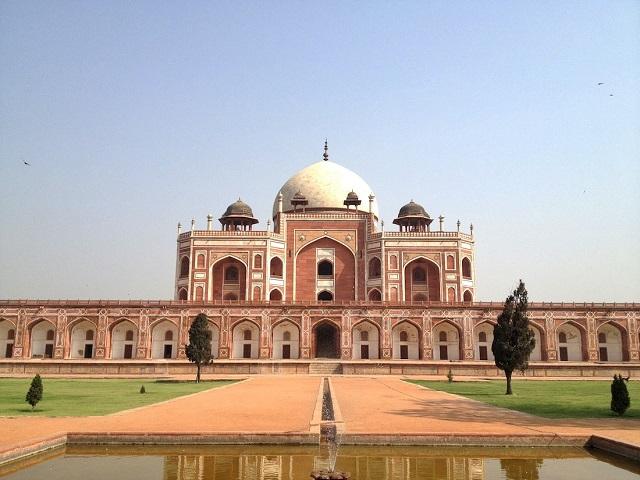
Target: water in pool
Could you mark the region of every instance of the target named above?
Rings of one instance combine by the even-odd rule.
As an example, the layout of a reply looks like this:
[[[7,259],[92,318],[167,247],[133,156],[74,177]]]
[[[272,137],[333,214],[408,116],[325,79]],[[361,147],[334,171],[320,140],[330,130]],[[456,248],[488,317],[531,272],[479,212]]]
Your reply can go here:
[[[142,447],[121,446],[117,447],[70,447],[0,468],[0,476],[5,480],[45,479],[52,480],[307,480],[311,471],[326,468],[327,458],[319,447],[289,446],[185,446]],[[350,446],[340,446],[336,470],[351,473],[351,480],[577,480],[623,480],[640,478],[640,465],[620,458],[581,448],[554,448],[380,447]]]

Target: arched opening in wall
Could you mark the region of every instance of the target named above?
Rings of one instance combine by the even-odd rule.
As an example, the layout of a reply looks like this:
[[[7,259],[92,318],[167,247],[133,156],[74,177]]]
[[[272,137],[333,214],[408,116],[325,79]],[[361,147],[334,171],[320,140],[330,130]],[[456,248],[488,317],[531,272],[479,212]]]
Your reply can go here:
[[[188,276],[189,274],[189,258],[185,256],[186,257],[182,257],[180,264],[180,277],[183,278]]]
[[[219,327],[213,322],[209,321],[207,327],[211,334],[211,352],[212,358],[216,359],[219,358],[219,341],[220,343]]]
[[[273,348],[272,357],[275,359],[295,359],[299,358],[299,340],[300,336],[298,327],[292,322],[287,319],[276,324],[273,328],[272,334],[273,338]]]
[[[188,297],[188,292],[186,288],[181,288],[178,293],[178,299],[181,301],[187,301]]]
[[[333,275],[333,265],[330,261],[326,260],[323,260],[318,263],[317,268],[317,274],[319,278],[325,277],[325,278],[334,276]]]
[[[316,325],[313,329],[314,350],[315,358],[340,358],[340,331],[333,323],[326,321]]]
[[[529,360],[532,361],[541,361],[546,359],[546,338],[544,334],[541,329],[530,321],[529,323],[530,329],[534,335],[534,339],[535,343],[534,348],[530,355]]]
[[[449,287],[447,290],[447,299],[448,303],[454,303],[456,300],[456,295],[455,288],[453,287]]]
[[[233,348],[232,350],[234,359],[257,359],[259,356],[259,342],[260,330],[256,324],[247,320],[243,320],[234,326],[232,332]]]
[[[253,290],[253,299],[254,301],[258,301],[262,300],[261,295],[261,287],[257,286],[255,286]]]
[[[471,271],[471,264],[470,260],[466,257],[465,256],[462,260],[462,274],[463,278],[470,279],[471,279],[472,276]]]
[[[324,291],[319,292],[317,298],[318,301],[331,301],[333,300],[333,296],[332,292],[326,290],[322,290]]]
[[[455,268],[455,260],[453,255],[447,255],[446,260],[446,269],[449,270],[454,270]]]
[[[404,270],[405,288],[405,301],[440,301],[440,274],[438,266],[433,262],[423,258],[417,258],[407,264]],[[417,295],[422,295],[423,300],[417,300]]]
[[[202,302],[204,298],[204,288],[201,286],[197,286],[195,289],[195,301],[200,302]]]
[[[398,268],[398,263],[397,256],[395,255],[390,255],[389,258],[389,265],[390,269],[395,270],[399,269]]]
[[[627,348],[626,333],[623,329],[614,324],[608,322],[601,324],[597,331],[598,349],[598,357],[601,362],[620,362],[629,358],[626,355]]]
[[[111,359],[132,359],[136,357],[137,333],[137,328],[130,320],[122,320],[111,327]]]
[[[230,300],[231,298],[227,298],[227,294],[233,294],[236,300],[245,300],[251,296],[251,291],[247,292],[246,278],[247,274],[247,268],[244,263],[233,257],[225,257],[215,262],[211,269],[211,292],[207,299],[212,300]]]
[[[475,357],[478,360],[494,360],[494,356],[492,352],[493,333],[494,325],[488,322],[482,322],[475,327],[474,343]]]
[[[418,360],[420,355],[419,347],[420,343],[420,333],[417,327],[408,321],[403,321],[395,326],[392,331],[392,356],[394,359],[413,360]]]
[[[282,294],[278,289],[274,289],[270,291],[270,293],[269,297],[270,301],[281,301],[282,299]]]
[[[31,327],[30,338],[30,346],[31,352],[30,356],[33,358],[53,358],[54,352],[55,328],[52,323],[46,320],[41,320]]]
[[[473,301],[473,297],[472,293],[468,290],[465,290],[464,294],[463,295],[463,301],[466,302],[471,302]]]
[[[178,331],[177,326],[168,320],[162,320],[153,327],[152,332],[152,350],[151,355],[153,359],[172,359],[177,357],[177,343]]]
[[[282,260],[278,257],[273,257],[270,262],[270,275],[271,277],[282,278],[283,274],[283,264]]]
[[[352,359],[376,359],[380,358],[379,349],[379,331],[376,325],[368,321],[362,321],[353,327],[352,334]]]
[[[239,282],[239,273],[238,268],[234,265],[230,265],[225,268],[224,272],[224,278],[225,284],[238,284]]]
[[[381,294],[379,290],[377,289],[371,289],[368,296],[370,301],[374,301],[378,302],[381,301]]]
[[[585,360],[586,348],[584,344],[584,337],[581,329],[572,323],[563,323],[557,330],[558,359],[561,361],[580,361]]]
[[[356,299],[355,258],[354,253],[345,245],[331,238],[323,237],[308,243],[295,255],[294,264],[294,272],[295,284],[292,289],[293,300],[302,301],[316,301],[318,293],[325,289],[333,293],[333,301],[350,301]],[[362,290],[358,295],[361,300],[366,299],[366,290]]]
[[[434,345],[433,354],[435,360],[461,360],[461,351],[460,332],[455,326],[447,321],[443,321],[434,327],[432,336]]]
[[[257,253],[254,257],[253,268],[256,269],[262,269],[262,255],[258,254]]]
[[[203,254],[198,254],[196,258],[197,258],[196,263],[196,268],[205,268],[205,255]]]
[[[15,325],[11,322],[5,319],[0,318],[0,358],[12,358],[15,340]]]
[[[370,260],[369,265],[369,278],[380,278],[381,274],[381,263],[379,258],[375,257],[374,257]]]

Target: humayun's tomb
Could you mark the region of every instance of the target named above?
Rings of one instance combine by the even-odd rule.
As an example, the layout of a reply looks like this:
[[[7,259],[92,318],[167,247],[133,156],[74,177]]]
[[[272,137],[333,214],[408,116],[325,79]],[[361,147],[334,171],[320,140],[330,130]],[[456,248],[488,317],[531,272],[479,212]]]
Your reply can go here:
[[[252,229],[257,222],[250,206],[240,200],[230,204],[219,219],[222,228],[216,230],[209,214],[205,229],[178,230],[174,300],[161,301],[0,300],[0,372],[101,373],[179,373],[193,370],[184,356],[190,322],[201,311],[208,315],[213,336],[212,349],[216,361],[205,371],[237,373],[442,373],[453,367],[457,372],[496,374],[491,351],[492,328],[504,302],[475,302],[476,281],[473,229],[444,231],[442,215],[435,224],[423,206],[413,201],[401,207],[394,221],[397,231],[387,231],[379,220],[377,199],[363,178],[330,160],[325,143],[324,159],[297,172],[278,190],[266,231]],[[640,303],[531,303],[528,317],[537,342],[531,357],[530,375],[592,375],[639,370]]]

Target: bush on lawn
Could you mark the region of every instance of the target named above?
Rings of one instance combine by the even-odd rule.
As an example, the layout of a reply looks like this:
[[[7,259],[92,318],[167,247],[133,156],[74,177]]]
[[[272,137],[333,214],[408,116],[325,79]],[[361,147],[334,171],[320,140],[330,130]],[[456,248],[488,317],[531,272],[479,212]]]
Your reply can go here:
[[[25,401],[32,405],[32,411],[35,407],[43,397],[43,386],[41,378],[39,374],[36,374],[31,383],[30,388],[26,395]]]
[[[629,379],[622,378],[622,375],[615,375],[611,387],[611,410],[621,416],[623,415],[630,405],[630,399],[627,387],[625,382]]]

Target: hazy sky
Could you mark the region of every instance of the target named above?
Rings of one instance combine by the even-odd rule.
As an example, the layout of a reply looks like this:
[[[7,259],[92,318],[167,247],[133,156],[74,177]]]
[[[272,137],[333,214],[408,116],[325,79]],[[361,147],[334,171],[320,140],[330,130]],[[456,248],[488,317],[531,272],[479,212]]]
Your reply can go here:
[[[434,217],[444,213],[446,229],[454,230],[456,219],[475,226],[478,299],[502,301],[519,277],[525,279],[532,301],[640,301],[640,3],[636,1],[425,2],[329,2],[1,1],[0,10],[0,298],[171,298],[173,294],[177,221],[188,225],[193,215],[201,229],[209,212],[217,218],[239,195],[252,206],[263,230],[278,188],[296,171],[321,159],[323,139],[328,136],[331,159],[360,174],[374,188],[388,230],[399,208],[413,197]]]

